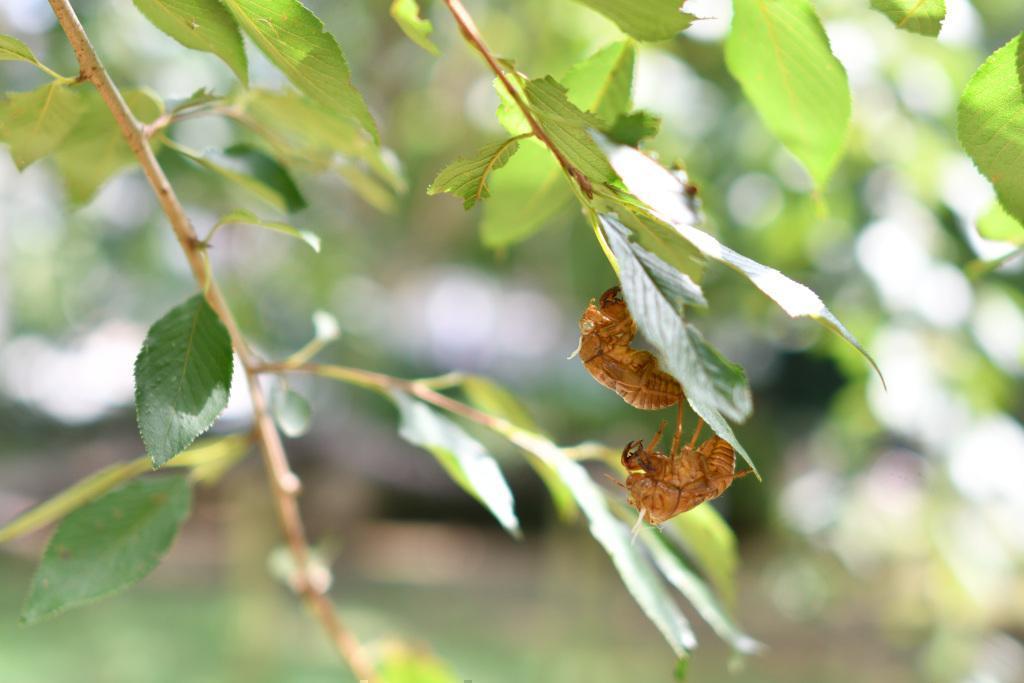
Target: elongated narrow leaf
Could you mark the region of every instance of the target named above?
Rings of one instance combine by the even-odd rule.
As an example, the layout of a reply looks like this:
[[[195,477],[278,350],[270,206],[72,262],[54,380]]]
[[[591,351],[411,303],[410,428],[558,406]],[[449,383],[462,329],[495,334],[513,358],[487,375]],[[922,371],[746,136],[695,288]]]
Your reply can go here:
[[[701,616],[723,640],[730,644],[735,651],[747,654],[752,654],[762,649],[763,645],[746,634],[739,629],[705,583],[686,566],[678,556],[671,550],[663,536],[650,527],[644,527],[641,532],[644,544],[650,551],[657,567],[670,583],[685,596]]]
[[[73,128],[53,154],[59,171],[67,187],[69,196],[74,203],[85,203],[113,175],[136,162],[135,156],[122,135],[113,117],[99,93],[92,89],[78,92],[83,104],[83,110]],[[124,98],[136,118],[145,123],[153,122],[162,112],[162,102],[147,91],[131,90],[123,92]],[[155,147],[159,144],[154,141],[149,143]]]
[[[690,25],[695,17],[680,10],[683,0],[591,0],[576,0],[601,13],[614,22],[625,32],[640,40],[647,41],[656,41],[670,39]]]
[[[440,54],[437,46],[430,40],[429,36],[433,31],[433,27],[430,21],[422,18],[417,0],[393,0],[390,9],[390,14],[407,37],[428,52],[435,55]]]
[[[717,239],[697,227],[701,221],[683,181],[679,176],[668,171],[639,151],[628,147],[619,147],[608,152],[612,163],[628,190],[651,210],[653,216],[663,221],[708,258],[722,262],[741,273],[792,317],[810,317],[842,337],[862,354],[881,376],[876,364],[855,338],[842,324],[811,289],[787,277],[778,271],[750,259],[719,243]]]
[[[487,413],[503,418],[519,428],[537,433],[542,432],[525,407],[509,390],[490,379],[479,375],[469,375],[462,380],[460,387],[471,405]],[[566,521],[575,519],[578,513],[571,491],[561,480],[555,470],[532,454],[527,453],[529,463],[547,488],[560,518]]]
[[[639,256],[640,246],[631,240],[631,233],[614,214],[602,214],[599,219],[604,238],[616,258],[621,286],[630,310],[642,334],[658,350],[664,369],[677,378],[684,387],[688,403],[718,435],[730,442],[739,454],[754,467],[748,455],[732,432],[724,417],[740,422],[748,417],[752,409],[750,392],[743,369],[729,362],[705,342],[699,331],[685,321],[683,310],[673,298],[674,292],[663,290],[644,263],[644,259],[657,259],[655,255]],[[661,269],[668,269],[667,264],[661,264]]]
[[[734,0],[734,16],[731,31],[725,45],[726,64],[768,129],[803,163],[818,186],[824,185],[837,163],[845,146],[851,107],[851,99],[845,70],[832,53],[826,34],[809,0]]]
[[[485,146],[469,157],[462,157],[453,162],[440,171],[427,191],[430,196],[444,191],[463,198],[465,210],[471,208],[478,200],[490,196],[488,180],[491,173],[505,165],[518,149],[520,140],[514,137],[507,140]]]
[[[34,161],[49,154],[58,148],[74,127],[86,106],[78,91],[54,81],[35,90],[23,93],[9,93],[0,108],[0,138],[10,145],[12,158],[19,169],[23,169]]]
[[[231,159],[233,163],[239,164],[244,168],[246,173],[273,190],[284,200],[286,209],[289,213],[299,211],[306,207],[307,203],[297,186],[289,171],[276,159],[250,144],[238,143],[224,149],[224,154]]]
[[[49,75],[56,76],[50,69],[41,63],[29,47],[24,43],[18,39],[11,36],[0,34],[0,61],[24,61],[32,64]]]
[[[938,35],[946,13],[945,0],[871,0],[871,6],[888,17],[897,27],[912,32],[934,37]]]
[[[248,84],[247,61],[240,31],[234,18],[219,0],[133,0],[136,6],[155,26],[185,47],[211,53],[222,59],[244,85]]]
[[[32,623],[113,594],[136,582],[152,571],[170,547],[190,509],[191,493],[185,477],[175,476],[136,480],[75,511],[63,521],[50,542],[32,582],[22,614],[22,622]]]
[[[619,116],[628,113],[632,106],[632,89],[636,50],[635,45],[629,40],[610,44],[571,68],[561,80],[566,89],[569,101],[581,110],[590,112],[605,125],[612,124]]]
[[[570,490],[580,508],[588,519],[590,532],[610,556],[625,586],[646,615],[661,633],[678,658],[685,658],[696,643],[696,638],[686,618],[671,597],[649,561],[631,541],[629,528],[618,519],[609,507],[603,489],[591,479],[586,469],[574,461],[552,442],[540,435],[522,430],[508,423],[498,423],[491,427],[514,444],[535,455],[555,471]]]
[[[339,114],[355,118],[377,141],[378,137],[376,125],[362,96],[352,83],[349,68],[340,47],[333,36],[324,30],[323,23],[297,0],[222,0],[238,21],[243,29],[266,55],[301,91]]]
[[[301,230],[286,223],[265,220],[246,210],[236,210],[225,215],[218,221],[218,225],[223,225],[235,223],[251,225],[261,227],[291,236],[304,242],[314,251],[319,253],[321,245],[321,239],[317,234],[306,230]]]
[[[478,441],[466,433],[462,428],[427,405],[400,392],[391,392],[391,397],[398,407],[401,419],[400,436],[407,441],[431,452],[454,480],[465,490],[487,507],[504,528],[516,537],[521,534],[519,523],[514,510],[513,496],[495,460]]]
[[[278,189],[267,184],[263,180],[215,161],[210,157],[172,142],[168,142],[167,146],[201,167],[224,178],[253,197],[262,201],[263,203],[281,213],[286,213],[288,209],[288,200]]]
[[[958,109],[958,134],[961,144],[982,173],[992,182],[1001,203],[1008,213],[1019,222],[1024,223],[1024,175],[1021,171],[1021,160],[1024,156],[1024,34],[1020,34],[992,54],[972,76],[961,98]]]
[[[727,607],[732,607],[735,603],[735,582],[739,559],[736,537],[732,529],[712,505],[700,505],[682,514],[676,516],[666,524],[667,529],[663,529],[667,534],[678,537],[686,551],[694,560]]]
[[[573,195],[562,170],[544,145],[531,137],[522,141],[518,152],[507,163],[500,173],[494,175],[489,184],[492,196],[483,205],[483,215],[480,226],[481,241],[488,248],[501,249],[526,239],[548,225],[573,202]]]
[[[589,130],[601,128],[600,121],[590,114],[583,112],[568,100],[566,88],[549,76],[539,79],[532,79],[526,84],[525,92],[533,111],[545,133],[574,166],[581,171],[594,183],[610,182],[616,175],[601,149],[591,136]]]
[[[139,428],[147,453],[158,468],[190,445],[193,440],[207,430],[227,404],[232,374],[232,348],[228,332],[202,295],[197,295],[170,311],[150,328],[135,364],[135,398]]]

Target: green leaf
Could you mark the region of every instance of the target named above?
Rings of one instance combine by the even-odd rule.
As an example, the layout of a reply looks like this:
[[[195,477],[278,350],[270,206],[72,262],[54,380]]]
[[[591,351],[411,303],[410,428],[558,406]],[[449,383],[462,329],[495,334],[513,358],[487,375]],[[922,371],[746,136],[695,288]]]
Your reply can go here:
[[[284,200],[286,208],[289,213],[296,212],[306,207],[307,203],[287,169],[274,158],[257,148],[245,143],[238,143],[224,149],[224,154],[236,162],[241,163],[247,173],[273,190]]]
[[[601,124],[593,115],[582,112],[568,100],[566,88],[548,76],[540,79],[532,79],[526,84],[525,92],[533,111],[545,133],[570,162],[593,182],[598,183],[609,182],[615,178],[615,174],[600,148],[590,134],[589,129],[599,129]]]
[[[231,382],[233,357],[230,337],[217,315],[201,295],[197,295],[170,311],[150,328],[135,364],[135,398],[139,428],[146,450],[155,467],[159,467],[189,446],[193,440],[208,429],[227,404]]]
[[[631,240],[631,233],[614,214],[602,214],[598,218],[604,238],[617,261],[621,286],[630,310],[642,334],[657,349],[664,369],[678,379],[684,388],[688,404],[720,436],[730,442],[739,454],[757,471],[745,450],[735,437],[724,417],[740,422],[748,417],[752,409],[750,390],[743,369],[731,363],[705,342],[699,331],[686,322],[677,297],[688,285],[678,291],[662,289],[658,279],[652,275],[650,263],[660,261],[652,252],[642,256],[643,248]],[[671,267],[662,262],[656,267],[671,273]]]
[[[1024,223],[1024,175],[1021,171],[1020,161],[1024,155],[1024,34],[1020,34],[991,54],[970,79],[960,100],[958,111],[958,134],[961,144],[979,169],[992,183],[1002,205],[1010,215],[1019,222]]]
[[[18,39],[11,36],[0,34],[0,61],[25,61],[37,65],[41,63],[27,45]]]
[[[1007,213],[999,202],[993,202],[989,208],[977,221],[977,229],[980,235],[986,239],[1019,245],[1024,244],[1024,226]]]
[[[225,215],[218,221],[217,226],[229,224],[244,224],[261,227],[291,236],[304,242],[315,252],[319,253],[321,246],[321,240],[318,234],[305,230],[301,230],[285,223],[267,220],[260,218],[248,210],[240,209],[231,212]]]
[[[82,204],[89,200],[104,182],[127,166],[134,165],[136,157],[122,135],[111,113],[98,93],[92,88],[78,93],[83,105],[83,110],[72,130],[53,154],[59,171],[65,182],[71,201]],[[122,93],[135,117],[145,123],[153,122],[162,112],[162,103],[149,92],[141,90],[129,90]]]
[[[311,420],[311,409],[309,404],[303,396],[289,389],[283,387],[273,393],[272,410],[275,421],[283,433],[290,438],[297,438],[308,432]]]
[[[526,408],[510,391],[488,378],[477,375],[469,375],[462,379],[460,386],[469,403],[480,410],[502,418],[522,429],[538,433],[542,432]],[[559,517],[564,521],[573,521],[578,513],[571,492],[559,478],[556,472],[537,457],[527,452],[529,463],[547,488]]]
[[[938,35],[946,13],[945,0],[871,0],[871,7],[884,14],[899,28],[909,31],[933,37]]]
[[[55,81],[29,92],[21,93],[8,93],[6,99],[0,107],[0,138],[10,145],[12,157],[18,169],[22,170],[34,161],[49,154],[58,148],[74,127],[85,107],[81,94]]]
[[[487,183],[491,172],[505,165],[519,148],[519,138],[514,137],[503,141],[482,147],[469,157],[461,157],[441,170],[428,188],[427,193],[433,195],[443,191],[464,198],[464,209],[470,209],[477,201],[490,195]]]
[[[491,82],[499,97],[499,104],[496,114],[498,121],[510,135],[517,136],[530,134],[534,131],[523,113],[522,109],[506,88],[504,81],[497,77]],[[526,96],[520,84],[527,82],[524,75],[510,71],[505,74],[510,84],[519,94],[522,99],[526,102]]]
[[[288,209],[288,200],[275,188],[269,185],[260,179],[216,162],[205,155],[168,140],[166,144],[170,148],[203,168],[224,178],[280,213],[286,213]]]
[[[248,85],[247,61],[240,31],[233,17],[219,0],[133,0],[135,5],[155,26],[185,47],[214,54],[222,59],[244,85]]]
[[[612,141],[633,147],[637,147],[642,140],[656,136],[660,128],[661,119],[655,115],[643,110],[639,110],[634,112],[618,116],[612,125],[606,129],[606,133]]]
[[[390,14],[407,37],[428,52],[434,55],[438,55],[439,51],[436,45],[430,40],[429,35],[433,32],[433,27],[430,21],[420,17],[420,10],[417,0],[393,0],[390,9]]]
[[[585,60],[572,67],[561,81],[566,88],[569,101],[580,109],[594,114],[603,124],[608,125],[631,109],[631,97],[636,50],[633,42],[627,40],[608,45]]]
[[[519,150],[499,173],[494,176],[489,184],[492,196],[483,205],[483,214],[480,225],[481,239],[485,246],[492,249],[501,249],[524,240],[546,226],[572,202],[573,194],[566,182],[563,171],[545,146],[533,138],[527,138],[522,141]]]
[[[837,163],[845,146],[851,108],[851,99],[845,70],[832,54],[827,37],[809,0],[734,0],[734,15],[731,31],[725,44],[726,64],[767,127],[803,164],[819,187],[824,185]]]
[[[187,98],[176,103],[171,109],[171,113],[178,113],[203,106],[216,101],[222,100],[223,98],[207,88],[203,87],[196,90]]]
[[[665,223],[708,258],[724,263],[742,274],[753,284],[775,302],[791,317],[809,317],[841,336],[865,357],[881,378],[881,373],[873,359],[811,289],[787,277],[778,271],[746,257],[723,245],[712,236],[696,227],[702,222],[692,198],[686,190],[686,179],[670,172],[642,153],[632,148],[619,146],[609,152],[609,158],[627,189],[651,210],[651,215]]]
[[[629,530],[609,508],[602,488],[593,481],[585,468],[570,458],[551,441],[539,435],[522,430],[510,424],[496,424],[491,427],[522,449],[532,453],[554,470],[569,489],[589,522],[589,531],[610,556],[624,584],[637,603],[660,632],[678,657],[686,657],[691,649],[696,646],[696,638],[686,618],[668,593],[646,556],[633,544]]]
[[[138,581],[155,568],[172,543],[189,512],[192,496],[185,477],[175,476],[136,480],[75,511],[62,522],[49,544],[33,579],[21,618],[24,623],[34,623],[74,607],[84,605],[115,593]]]
[[[401,644],[390,644],[384,648],[377,665],[377,673],[381,683],[463,683],[463,679],[457,677],[446,664],[429,652],[410,648]]]
[[[376,125],[362,96],[352,83],[349,68],[340,47],[332,35],[324,30],[323,23],[297,0],[222,0],[245,31],[270,60],[303,92],[335,112],[356,119],[378,141]]]
[[[679,9],[685,0],[631,0],[627,2],[622,0],[576,0],[605,16],[617,24],[623,31],[640,40],[647,41],[658,41],[672,38],[691,24],[695,17]]]
[[[727,523],[712,505],[701,505],[673,518],[667,524],[669,533],[678,536],[686,550],[693,558],[725,604],[731,607],[735,602],[735,581],[739,558],[736,538],[734,533]]]
[[[682,593],[714,631],[736,651],[746,654],[752,654],[761,650],[764,646],[740,630],[722,607],[704,582],[688,568],[670,548],[664,537],[655,529],[645,525],[640,531],[644,544],[649,550],[659,570],[672,585]]]
[[[466,491],[487,507],[504,528],[517,538],[522,534],[514,509],[513,496],[496,462],[480,443],[465,432],[462,428],[427,405],[400,392],[391,392],[390,396],[399,409],[401,420],[399,434],[404,439],[431,452],[452,478]]]
[[[241,101],[246,113],[258,126],[259,133],[266,136],[278,156],[290,154],[292,163],[304,162],[322,170],[338,170],[337,156],[362,162],[395,191],[404,191],[405,183],[390,163],[386,161],[381,150],[363,129],[350,120],[334,115],[330,110],[310,99],[296,93],[257,90],[246,92]]]

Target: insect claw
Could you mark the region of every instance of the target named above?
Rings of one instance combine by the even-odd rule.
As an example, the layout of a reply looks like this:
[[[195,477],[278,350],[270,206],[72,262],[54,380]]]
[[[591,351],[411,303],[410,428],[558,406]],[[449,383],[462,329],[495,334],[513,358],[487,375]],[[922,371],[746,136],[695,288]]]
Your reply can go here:
[[[635,541],[643,524],[644,518],[647,512],[646,508],[641,508],[638,517],[636,521],[633,525],[631,529],[631,546]]]
[[[581,336],[577,346],[575,350],[567,357],[567,360],[570,360],[577,356],[581,352],[583,338]]]

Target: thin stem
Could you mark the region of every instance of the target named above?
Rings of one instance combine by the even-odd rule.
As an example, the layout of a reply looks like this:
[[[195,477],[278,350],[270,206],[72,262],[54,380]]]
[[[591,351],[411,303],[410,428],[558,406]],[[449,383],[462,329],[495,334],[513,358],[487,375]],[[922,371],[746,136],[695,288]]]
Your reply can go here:
[[[301,596],[318,618],[339,653],[359,679],[376,680],[372,663],[354,636],[339,620],[332,604],[309,577],[309,550],[297,500],[300,482],[291,469],[280,437],[267,410],[267,401],[254,369],[260,362],[250,349],[204,260],[204,250],[182,205],[148,143],[144,127],[134,116],[94,50],[69,0],[48,0],[76,55],[82,80],[88,80],[97,88],[139,163],[168,219],[200,288],[229,333],[233,347],[246,371],[254,415],[255,426],[281,527],[297,567],[296,585]]]
[[[579,186],[588,198],[593,196],[593,187],[586,175],[574,166],[547,135],[518,90],[511,83],[495,57],[484,41],[473,19],[459,0],[444,0],[465,38],[483,57],[522,112],[534,135],[547,146],[565,171]]]

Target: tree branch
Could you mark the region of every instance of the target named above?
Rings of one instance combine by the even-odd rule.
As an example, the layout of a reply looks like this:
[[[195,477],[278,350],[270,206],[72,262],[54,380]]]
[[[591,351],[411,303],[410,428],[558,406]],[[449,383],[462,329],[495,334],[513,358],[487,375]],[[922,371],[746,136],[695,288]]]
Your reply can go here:
[[[339,620],[332,604],[323,593],[321,583],[311,579],[309,568],[309,550],[297,500],[300,484],[298,477],[292,472],[280,437],[267,410],[267,401],[254,368],[259,362],[248,346],[216,283],[212,281],[204,262],[201,244],[184,209],[147,141],[145,127],[135,118],[95,52],[69,0],[48,0],[76,55],[80,70],[80,79],[89,81],[96,87],[112,114],[120,130],[136,157],[169,221],[200,288],[229,333],[233,347],[245,369],[249,386],[256,430],[279,521],[297,568],[296,584],[299,593],[318,618],[339,653],[358,678],[370,681],[376,678],[372,663],[355,637]]]
[[[518,91],[511,83],[484,41],[472,18],[459,0],[444,0],[465,38],[483,57],[522,112],[534,135],[547,146],[567,174],[577,183],[589,199],[593,196],[593,187],[586,175],[570,162],[547,135]]]

